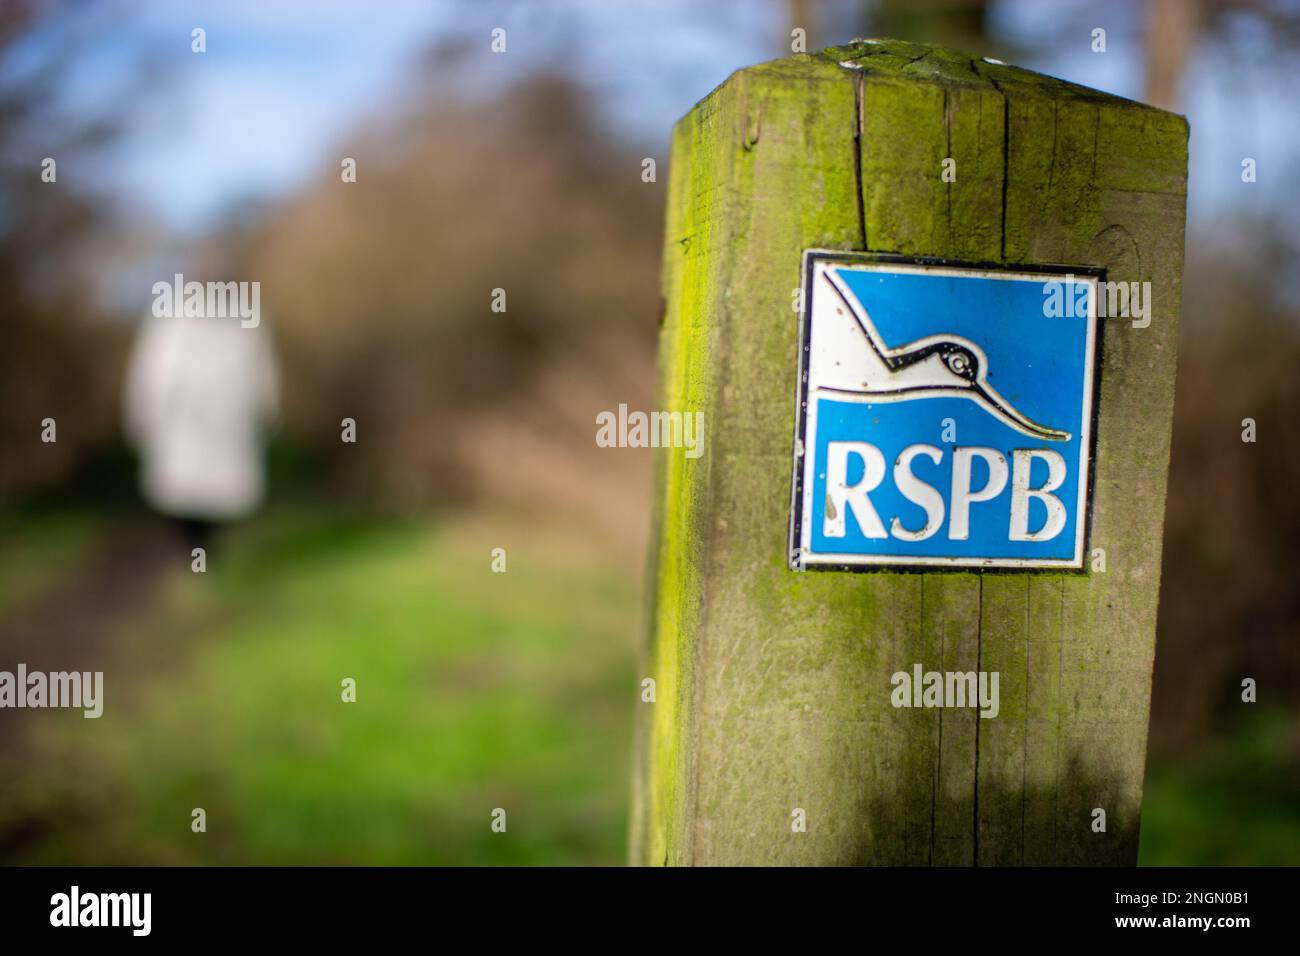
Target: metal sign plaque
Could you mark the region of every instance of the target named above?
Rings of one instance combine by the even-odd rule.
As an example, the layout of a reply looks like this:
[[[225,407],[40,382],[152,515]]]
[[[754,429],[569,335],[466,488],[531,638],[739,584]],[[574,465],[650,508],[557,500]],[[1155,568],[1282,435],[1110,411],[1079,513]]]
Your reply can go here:
[[[799,388],[791,516],[791,567],[857,569],[886,567],[1083,568],[1087,537],[1099,331],[1096,309],[1101,272],[1089,269],[1020,271],[810,250],[804,256]]]

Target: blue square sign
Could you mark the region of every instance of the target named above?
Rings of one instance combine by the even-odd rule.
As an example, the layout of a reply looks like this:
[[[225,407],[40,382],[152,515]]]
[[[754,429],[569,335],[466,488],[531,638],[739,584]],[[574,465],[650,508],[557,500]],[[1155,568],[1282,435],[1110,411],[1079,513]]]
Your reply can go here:
[[[1098,337],[1097,298],[1100,272],[1089,269],[1013,271],[809,250],[805,255],[790,554],[792,568],[964,567],[1082,569],[1089,508]]]

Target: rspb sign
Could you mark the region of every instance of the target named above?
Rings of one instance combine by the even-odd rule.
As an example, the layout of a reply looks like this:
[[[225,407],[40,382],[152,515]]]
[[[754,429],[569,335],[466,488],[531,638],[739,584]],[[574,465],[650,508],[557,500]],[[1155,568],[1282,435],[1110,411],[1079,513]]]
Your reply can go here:
[[[1088,517],[1098,348],[1097,270],[1008,271],[810,250],[804,257],[799,395],[791,515],[791,568],[863,569],[884,567],[1083,568]],[[1073,305],[1062,316],[1061,299]],[[1044,306],[1053,295],[1057,309]]]

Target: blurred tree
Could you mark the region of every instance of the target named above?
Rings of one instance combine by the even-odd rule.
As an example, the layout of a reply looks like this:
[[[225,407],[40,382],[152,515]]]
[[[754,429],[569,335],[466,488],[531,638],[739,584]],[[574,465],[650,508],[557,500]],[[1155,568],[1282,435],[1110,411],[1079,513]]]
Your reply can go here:
[[[1183,339],[1180,352],[1152,708],[1153,743],[1166,746],[1188,745],[1242,715],[1241,679],[1252,676],[1260,685],[1262,705],[1294,708],[1300,701],[1300,561],[1300,507],[1293,490],[1300,485],[1300,364],[1300,328],[1277,283],[1283,268],[1299,254],[1280,226],[1253,228],[1250,240],[1227,238],[1199,252],[1188,262]],[[1243,419],[1256,421],[1256,441],[1243,442]]]
[[[663,182],[643,183],[640,158],[613,146],[593,123],[577,86],[557,76],[537,76],[491,100],[450,100],[444,91],[431,90],[420,101],[431,105],[401,117],[378,121],[339,153],[357,159],[357,183],[343,183],[337,170],[273,218],[258,241],[255,265],[285,352],[287,427],[371,500],[416,504],[465,490],[474,479],[465,462],[466,445],[484,414],[523,425],[569,451],[593,448],[595,410],[648,394],[653,362]],[[340,446],[337,423],[344,416],[356,418],[361,436],[355,446]],[[497,449],[517,485],[523,477],[509,447]],[[563,387],[546,387],[561,366],[565,369]],[[492,310],[496,289],[503,290],[504,311]]]
[[[53,122],[51,104],[71,61],[65,41],[76,48],[79,30],[75,11],[66,5],[27,1],[0,6],[0,259],[0,303],[5,341],[0,351],[0,496],[6,499],[65,480],[90,451],[111,441],[116,431],[117,394],[125,332],[99,322],[86,289],[77,284],[75,261],[84,240],[105,221],[103,206],[75,183],[79,161],[114,135],[114,124],[95,118],[79,122]],[[55,418],[57,442],[41,442],[41,421]],[[44,168],[52,169],[53,182],[42,176]],[[54,167],[43,167],[46,158],[55,160]]]
[[[1200,0],[1148,0],[1148,23],[1146,49],[1146,101],[1163,109],[1174,110],[1178,104],[1178,90],[1193,46],[1201,14]]]
[[[869,10],[868,14],[872,35],[918,41],[952,47],[959,50],[981,53],[989,47],[988,17],[989,3],[985,0],[877,0]]]

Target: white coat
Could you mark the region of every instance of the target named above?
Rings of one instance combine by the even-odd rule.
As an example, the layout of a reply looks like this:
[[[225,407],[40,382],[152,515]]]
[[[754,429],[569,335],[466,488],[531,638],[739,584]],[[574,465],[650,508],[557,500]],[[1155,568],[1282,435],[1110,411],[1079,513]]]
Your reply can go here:
[[[278,410],[278,371],[266,323],[247,329],[235,318],[147,316],[140,330],[127,372],[125,395],[126,434],[141,456],[141,488],[146,501],[158,511],[174,517],[211,520],[229,520],[245,516],[258,506],[264,494],[264,435]]]

